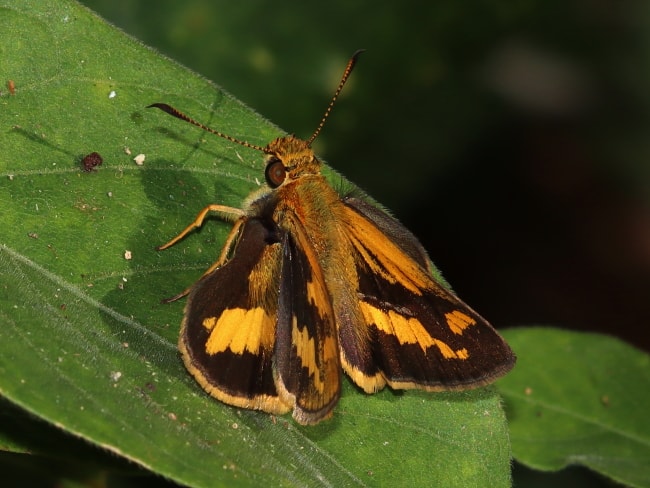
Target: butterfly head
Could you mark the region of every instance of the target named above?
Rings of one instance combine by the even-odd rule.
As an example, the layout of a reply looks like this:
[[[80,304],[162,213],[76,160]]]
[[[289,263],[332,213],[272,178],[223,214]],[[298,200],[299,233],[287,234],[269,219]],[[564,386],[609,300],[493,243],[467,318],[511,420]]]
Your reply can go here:
[[[292,135],[288,135],[274,140],[265,147],[263,151],[267,154],[265,174],[265,178],[268,185],[272,188],[276,188],[283,184],[297,179],[303,176],[319,174],[321,163],[315,156],[313,151],[308,142]]]

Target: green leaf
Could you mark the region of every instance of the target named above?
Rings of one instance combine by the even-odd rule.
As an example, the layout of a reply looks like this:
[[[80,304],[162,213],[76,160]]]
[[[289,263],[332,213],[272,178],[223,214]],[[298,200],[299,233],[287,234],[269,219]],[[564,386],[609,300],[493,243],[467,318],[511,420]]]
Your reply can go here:
[[[0,463],[0,469],[4,486],[71,486],[68,482],[74,480],[81,486],[101,486],[96,481],[110,476],[110,480],[127,479],[135,477],[142,479],[144,471],[136,466],[101,449],[75,438],[18,408],[0,397]],[[45,452],[43,456],[33,455]]]
[[[333,419],[312,427],[299,427],[293,421],[229,407],[208,397],[184,370],[175,348],[183,303],[162,305],[159,301],[188,287],[215,260],[230,225],[211,219],[175,247],[159,254],[154,248],[179,232],[205,205],[216,202],[238,207],[262,177],[261,154],[219,139],[143,106],[162,100],[231,135],[262,145],[282,133],[211,83],[156,54],[111,27],[80,6],[72,2],[5,1],[0,4],[1,59],[3,76],[15,82],[15,95],[3,90],[0,99],[0,226],[0,394],[13,405],[73,435],[108,450],[175,481],[194,486],[270,486],[427,484],[449,486],[509,486],[509,449],[505,420],[498,397],[492,389],[460,394],[395,393],[388,390],[369,397],[345,382],[343,396]],[[33,425],[24,424],[25,434],[0,424],[0,447],[9,451],[78,456],[52,435],[52,445],[34,443]],[[97,151],[104,160],[94,173],[81,171],[81,157]],[[132,161],[137,153],[147,156],[142,167]]]
[[[549,328],[525,328],[507,331],[504,335],[519,357],[514,371],[498,382],[498,388],[506,402],[506,411],[509,420],[513,453],[516,460],[530,467],[541,470],[558,470],[570,464],[584,465],[629,486],[650,486],[650,423],[647,419],[650,411],[650,356],[612,337],[595,334],[579,333]]]

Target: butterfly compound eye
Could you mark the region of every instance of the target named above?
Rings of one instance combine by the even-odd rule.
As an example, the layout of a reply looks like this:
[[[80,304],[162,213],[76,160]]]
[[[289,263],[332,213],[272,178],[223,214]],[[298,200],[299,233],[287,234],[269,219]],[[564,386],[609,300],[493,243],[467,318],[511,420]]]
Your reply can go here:
[[[286,177],[286,170],[282,162],[278,159],[272,159],[267,165],[265,171],[265,178],[268,185],[272,188],[276,188],[281,185],[284,181]]]

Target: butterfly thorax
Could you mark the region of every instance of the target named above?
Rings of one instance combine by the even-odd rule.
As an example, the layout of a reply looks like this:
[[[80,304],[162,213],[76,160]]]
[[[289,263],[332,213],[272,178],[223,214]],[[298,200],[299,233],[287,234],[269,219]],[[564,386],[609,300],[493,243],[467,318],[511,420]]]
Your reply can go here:
[[[304,174],[298,180],[288,181],[274,191],[272,219],[278,227],[297,240],[302,248],[309,247],[313,250],[315,258],[326,275],[333,274],[329,284],[339,280],[344,273],[341,268],[353,268],[347,241],[341,239],[342,223],[340,216],[342,205],[340,195],[335,191],[322,174]]]

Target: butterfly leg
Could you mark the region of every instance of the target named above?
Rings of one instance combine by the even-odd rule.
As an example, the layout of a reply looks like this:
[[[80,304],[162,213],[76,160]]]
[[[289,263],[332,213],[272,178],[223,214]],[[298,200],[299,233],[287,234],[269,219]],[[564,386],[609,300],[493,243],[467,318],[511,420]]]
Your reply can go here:
[[[243,210],[216,204],[213,204],[206,207],[197,215],[196,219],[177,236],[167,243],[156,248],[158,250],[163,250],[171,247],[193,230],[201,226],[206,216],[209,212],[216,212],[227,215],[231,218],[237,218],[226,240],[218,260],[204,272],[203,277],[209,274],[217,268],[221,266],[227,261],[228,255],[233,244],[239,233],[239,229],[246,219]],[[188,295],[194,285],[192,285],[173,297],[167,298],[162,300],[163,303],[170,303]]]
[[[202,209],[193,222],[189,225],[178,235],[168,242],[156,248],[158,250],[164,250],[174,245],[183,238],[191,231],[201,226],[206,216],[209,212],[215,212],[230,217],[225,220],[234,220],[245,215],[244,210],[217,204],[212,204]]]

